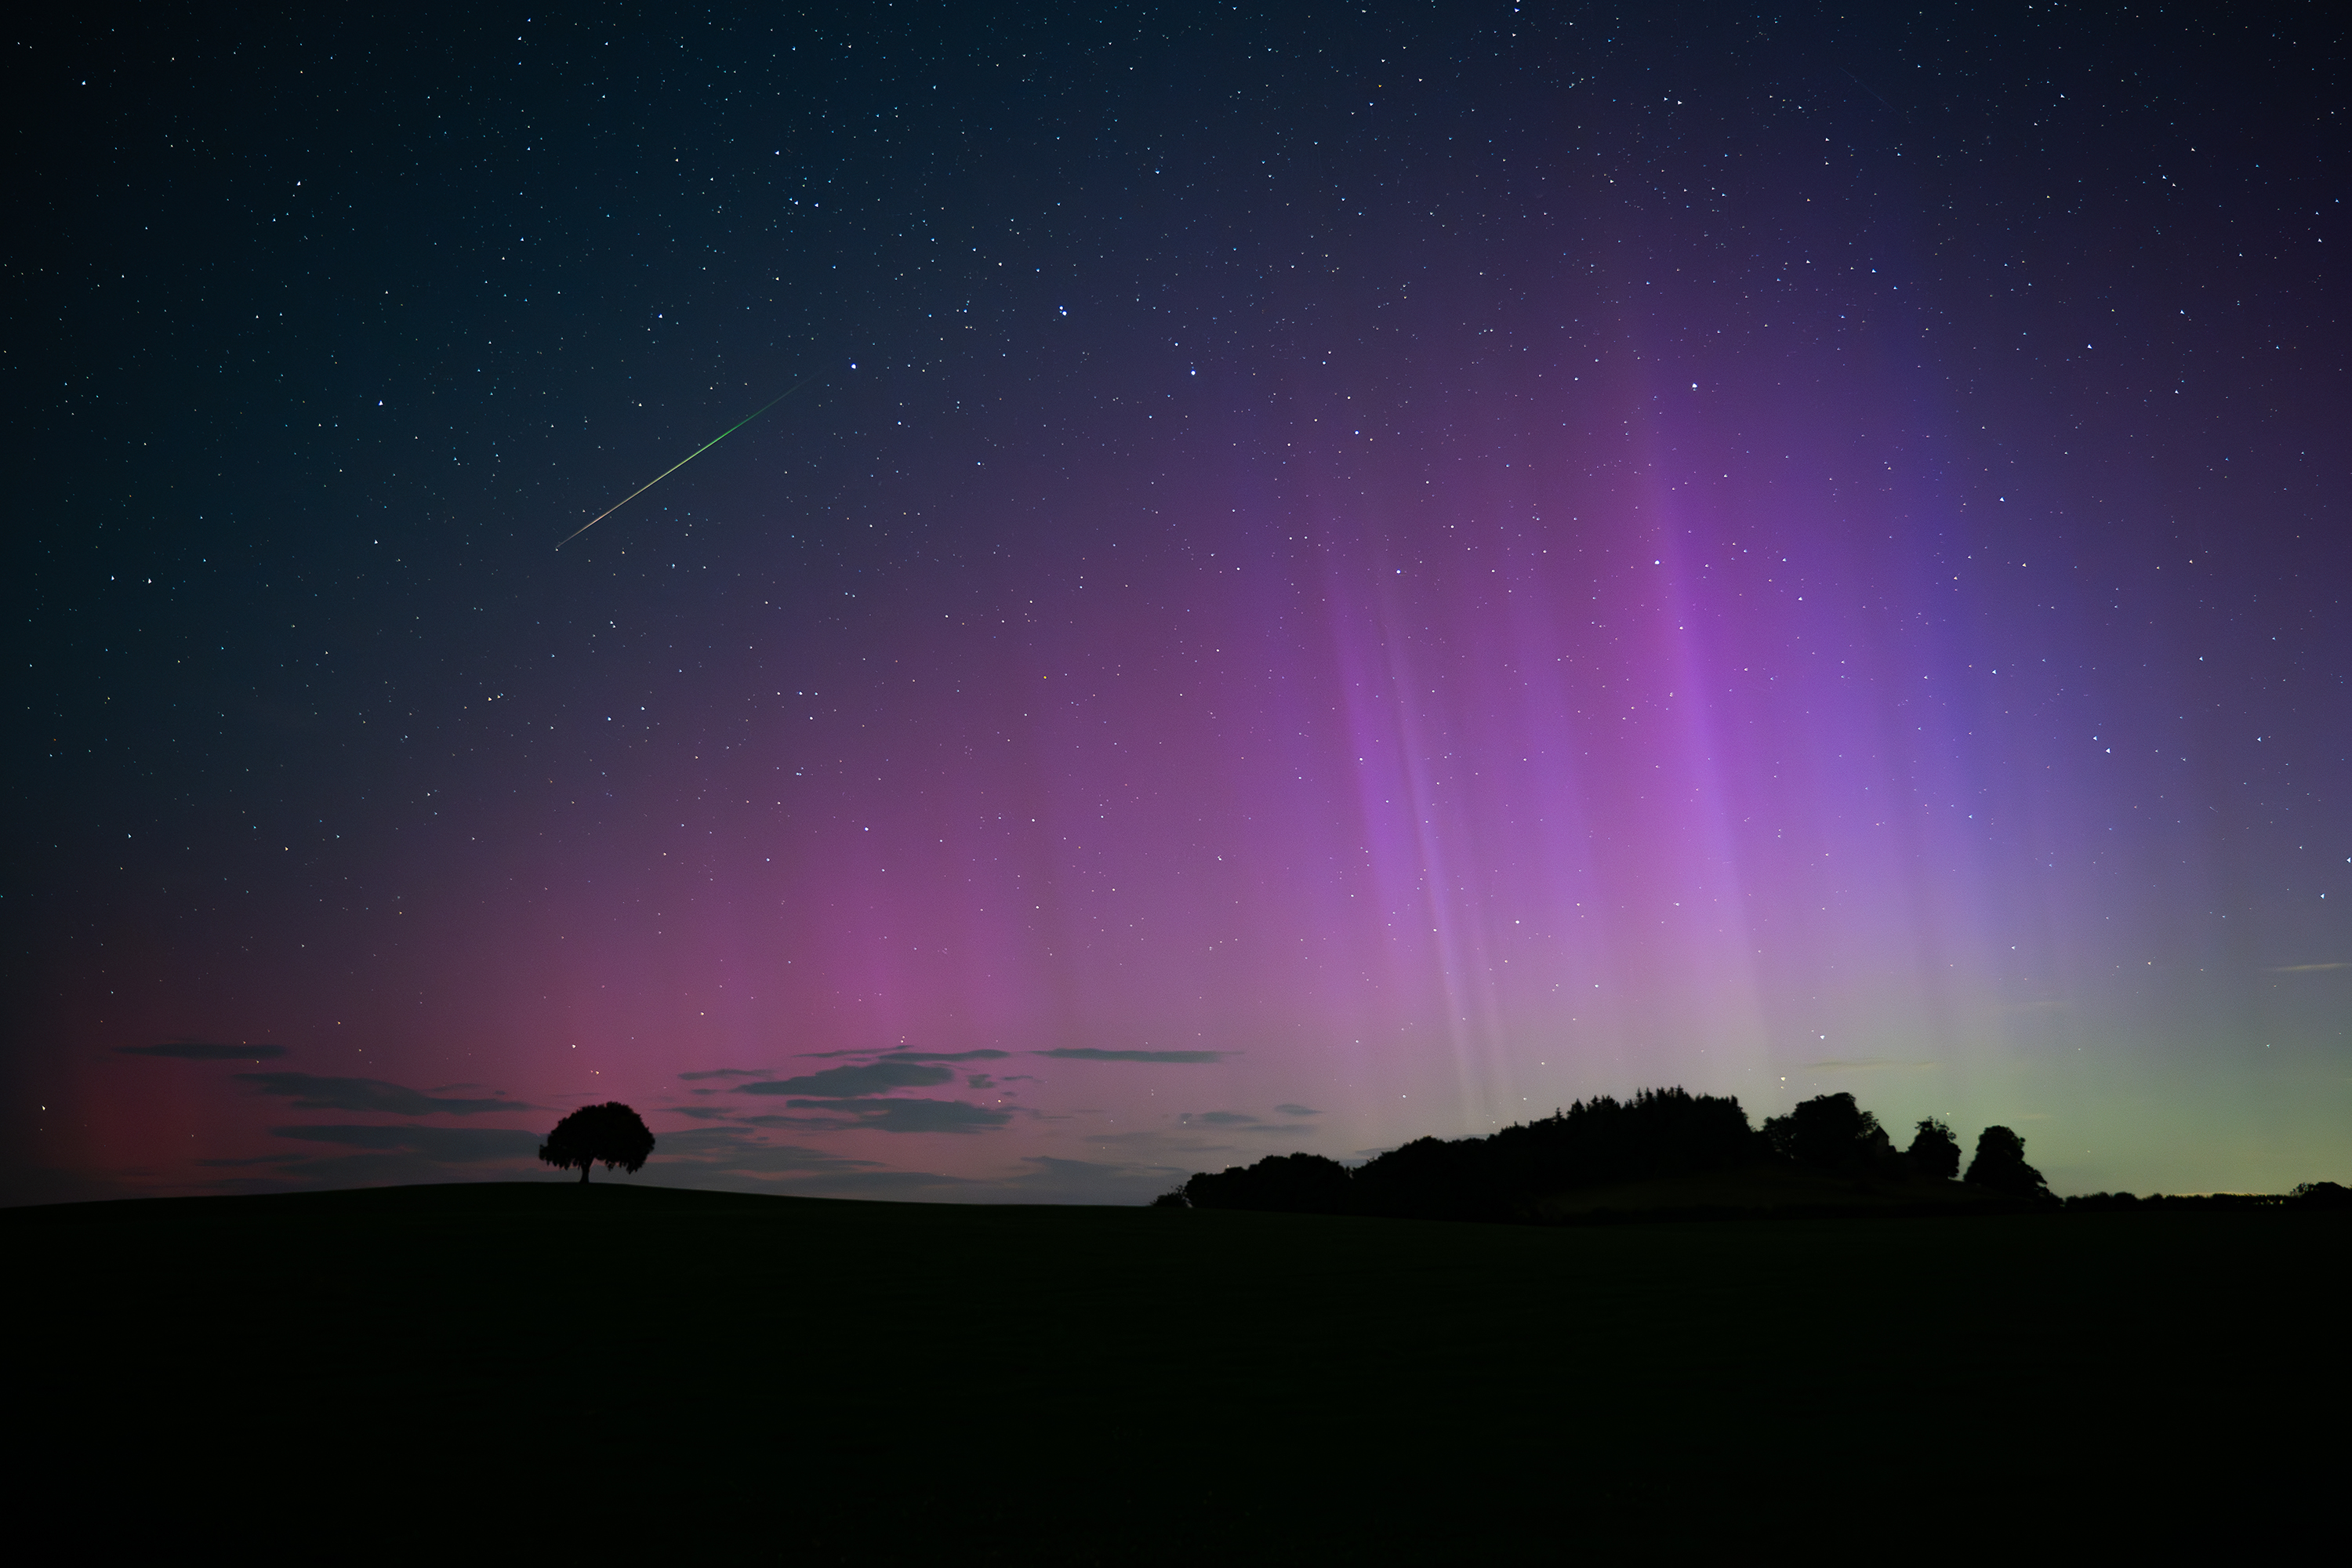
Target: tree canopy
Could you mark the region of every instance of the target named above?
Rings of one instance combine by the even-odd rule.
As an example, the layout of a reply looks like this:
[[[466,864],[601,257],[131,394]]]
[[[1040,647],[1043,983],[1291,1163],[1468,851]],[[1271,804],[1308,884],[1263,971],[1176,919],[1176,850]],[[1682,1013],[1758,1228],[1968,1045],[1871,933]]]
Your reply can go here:
[[[1960,1168],[1961,1148],[1950,1128],[1938,1119],[1927,1118],[1917,1121],[1913,1141],[1905,1157],[1916,1176],[1948,1181],[1958,1176]]]
[[[561,1120],[537,1154],[541,1161],[558,1168],[579,1167],[583,1184],[587,1183],[592,1165],[601,1160],[610,1169],[618,1166],[632,1173],[643,1167],[656,1141],[634,1109],[615,1101],[581,1108]]]
[[[1196,1207],[1307,1213],[1344,1214],[1351,1209],[1351,1179],[1346,1167],[1327,1157],[1301,1152],[1267,1157],[1248,1169],[1232,1168],[1222,1173],[1202,1173],[1191,1178],[1183,1190],[1185,1198]]]
[[[1676,1088],[1638,1091],[1629,1101],[1601,1096],[1528,1123],[1507,1127],[1490,1136],[1447,1141],[1427,1136],[1387,1151],[1354,1171],[1327,1158],[1305,1153],[1265,1158],[1253,1165],[1195,1174],[1182,1189],[1191,1207],[1364,1214],[1402,1217],[1496,1219],[1511,1218],[1533,1200],[1581,1186],[1750,1165],[1771,1157],[1735,1099],[1696,1096]]]
[[[2024,1139],[2011,1129],[1998,1125],[1986,1128],[1979,1135],[1974,1155],[1965,1178],[1967,1184],[2013,1196],[2049,1196],[2043,1176],[2024,1160]]]
[[[2289,1194],[2221,1194],[2147,1197],[2104,1193],[2058,1199],[2024,1156],[2024,1139],[2007,1126],[1989,1126],[1980,1134],[1961,1190],[1949,1185],[1959,1173],[1962,1146],[1948,1123],[1933,1116],[1917,1120],[1908,1149],[1898,1151],[1878,1121],[1847,1092],[1817,1096],[1754,1129],[1736,1099],[1696,1096],[1678,1088],[1640,1091],[1625,1101],[1601,1096],[1486,1136],[1418,1138],[1355,1166],[1308,1152],[1266,1156],[1254,1164],[1197,1173],[1154,1200],[1155,1206],[1475,1220],[1541,1220],[1572,1213],[1612,1214],[1609,1207],[1564,1208],[1558,1201],[1583,1188],[1632,1188],[1631,1207],[1647,1209],[1657,1189],[1709,1194],[1745,1189],[1764,1194],[1760,1208],[1786,1205],[1793,1212],[1948,1212],[1952,1202],[1987,1205],[1994,1211],[2059,1208],[2103,1211],[2142,1206],[2352,1208],[2352,1190],[2330,1182],[2305,1183]],[[1717,1195],[1700,1195],[1675,1213],[1726,1212]]]
[[[1886,1164],[1894,1152],[1889,1139],[1873,1113],[1859,1109],[1851,1092],[1819,1096],[1800,1103],[1785,1115],[1768,1119],[1762,1131],[1775,1152],[1801,1166],[1829,1173],[1866,1173]]]

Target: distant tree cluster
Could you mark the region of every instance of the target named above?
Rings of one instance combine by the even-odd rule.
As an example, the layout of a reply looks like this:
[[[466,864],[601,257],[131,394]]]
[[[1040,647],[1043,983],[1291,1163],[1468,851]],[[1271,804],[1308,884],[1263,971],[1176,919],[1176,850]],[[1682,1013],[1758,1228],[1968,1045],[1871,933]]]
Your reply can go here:
[[[1192,1207],[1330,1214],[1357,1212],[1354,1177],[1349,1168],[1328,1157],[1300,1152],[1267,1156],[1246,1169],[1235,1167],[1218,1173],[1203,1173],[1191,1177],[1181,1191]]]
[[[2231,1211],[2263,1208],[2352,1210],[2352,1190],[2334,1182],[2301,1183],[2287,1194],[2230,1193],[2190,1194],[2152,1194],[2143,1198],[2129,1193],[2100,1193],[2071,1196],[2063,1201],[2067,1211],[2107,1212],[2181,1208]]]
[[[1949,1127],[1932,1118],[1918,1121],[1908,1148],[1898,1150],[1875,1118],[1846,1093],[1816,1097],[1755,1129],[1735,1098],[1697,1095],[1675,1088],[1639,1091],[1627,1101],[1603,1096],[1485,1137],[1416,1140],[1352,1169],[1325,1156],[1304,1153],[1270,1156],[1252,1165],[1198,1174],[1154,1201],[1160,1206],[1488,1220],[1525,1217],[1538,1201],[1581,1188],[1775,1165],[1820,1175],[1874,1183],[1947,1183],[1960,1175],[1961,1146]],[[2024,1161],[2022,1137],[1998,1125],[1981,1132],[1964,1182],[1990,1194],[2041,1204],[2053,1203],[2042,1175]]]
[[[1444,1141],[1428,1136],[1381,1154],[1351,1173],[1356,1212],[1410,1218],[1511,1218],[1534,1199],[1585,1186],[1733,1168],[1767,1155],[1736,1099],[1695,1096],[1676,1088],[1640,1091],[1625,1102],[1603,1096],[1526,1124],[1508,1127],[1489,1137]]]
[[[1948,1124],[1931,1117],[1917,1121],[1908,1148],[1898,1152],[1872,1112],[1861,1110],[1851,1094],[1842,1093],[1813,1098],[1765,1122],[1762,1135],[1775,1154],[1793,1166],[1822,1173],[1891,1181],[1948,1181],[1960,1174],[1961,1146]],[[2049,1198],[2042,1175],[2023,1159],[2024,1139],[2007,1127],[1992,1125],[1981,1132],[1964,1180],[1967,1184],[2020,1198]]]

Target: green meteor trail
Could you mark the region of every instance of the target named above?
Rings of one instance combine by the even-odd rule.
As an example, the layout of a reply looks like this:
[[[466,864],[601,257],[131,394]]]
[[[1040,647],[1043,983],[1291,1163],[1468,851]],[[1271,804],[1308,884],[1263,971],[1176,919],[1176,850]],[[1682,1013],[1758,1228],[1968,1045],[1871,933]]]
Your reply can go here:
[[[687,464],[788,397],[808,383],[814,376],[804,378],[774,399],[751,413],[641,487],[558,542],[556,549],[584,532]]]

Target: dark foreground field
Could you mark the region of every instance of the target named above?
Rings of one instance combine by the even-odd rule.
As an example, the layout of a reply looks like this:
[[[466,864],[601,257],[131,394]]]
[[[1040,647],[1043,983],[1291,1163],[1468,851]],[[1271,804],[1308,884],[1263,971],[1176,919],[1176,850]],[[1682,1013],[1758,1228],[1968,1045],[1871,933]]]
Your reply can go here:
[[[2310,1512],[2344,1473],[2346,1218],[2296,1212],[1757,1221],[1559,1229],[1160,1210],[853,1204],[553,1182],[69,1206],[0,1213],[10,1272],[11,1426],[42,1451],[15,1475],[20,1501],[70,1511],[97,1557],[138,1539],[268,1557],[514,1554],[587,1563],[706,1556],[780,1561],[1169,1561],[1692,1557],[1784,1561],[2075,1552],[2223,1522],[2248,1546]]]

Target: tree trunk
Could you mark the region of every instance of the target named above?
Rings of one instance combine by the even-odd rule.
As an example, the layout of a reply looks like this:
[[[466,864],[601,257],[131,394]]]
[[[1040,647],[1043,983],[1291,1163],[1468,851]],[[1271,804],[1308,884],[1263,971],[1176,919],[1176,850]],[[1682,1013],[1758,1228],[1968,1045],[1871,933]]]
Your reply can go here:
[[[581,1183],[585,1185],[589,1181],[590,1172],[593,1166],[593,1161],[589,1159],[583,1159],[581,1165],[582,1173]]]

